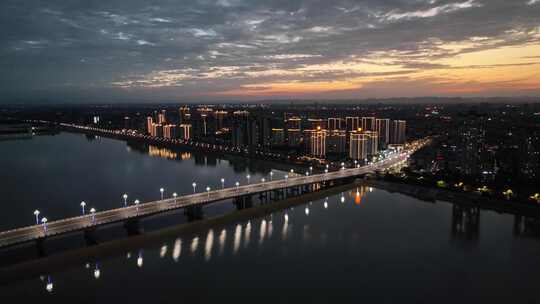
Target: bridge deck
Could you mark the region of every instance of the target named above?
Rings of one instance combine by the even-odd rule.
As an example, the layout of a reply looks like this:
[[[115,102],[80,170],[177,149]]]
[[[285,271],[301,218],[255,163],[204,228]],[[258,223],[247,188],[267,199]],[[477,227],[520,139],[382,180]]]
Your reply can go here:
[[[376,163],[357,168],[345,169],[327,173],[304,176],[293,177],[286,180],[278,180],[210,191],[172,198],[144,203],[137,206],[133,205],[127,207],[97,212],[93,215],[90,214],[48,222],[46,232],[42,225],[36,225],[0,232],[0,248],[62,234],[89,229],[108,224],[124,221],[128,219],[148,216],[176,209],[205,204],[237,197],[310,184],[352,177],[372,172],[379,169],[386,169],[406,159],[414,151],[408,151]]]

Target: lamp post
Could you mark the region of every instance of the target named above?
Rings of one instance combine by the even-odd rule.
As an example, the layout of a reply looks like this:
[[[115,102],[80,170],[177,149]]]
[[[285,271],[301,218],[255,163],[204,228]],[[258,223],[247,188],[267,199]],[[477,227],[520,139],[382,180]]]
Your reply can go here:
[[[290,171],[290,175],[293,176],[294,172],[294,169],[291,169]]]
[[[225,179],[223,178],[221,178],[221,182],[222,188],[223,190],[224,188]]]
[[[124,207],[127,207],[127,201],[128,195],[127,194],[123,194],[123,196],[122,196],[124,200]]]
[[[287,184],[289,175],[288,174],[284,176],[286,184]]]
[[[246,177],[247,179],[247,183],[250,184],[250,177],[252,177],[248,174]]]
[[[161,188],[159,189],[160,193],[161,200],[165,199],[164,198],[164,188]]]
[[[92,223],[96,222],[95,221],[95,212],[96,212],[95,208],[91,208],[90,210]]]
[[[178,195],[175,191],[173,194],[174,201],[175,205],[177,201],[177,197]]]
[[[36,225],[40,224],[39,223],[39,217],[40,211],[36,209],[33,213],[35,216],[36,221]]]
[[[240,183],[238,181],[235,183],[237,190],[238,190]]]
[[[313,167],[311,165],[309,168],[310,173],[311,172],[313,171]]]
[[[265,181],[265,178],[261,178],[261,182],[264,183],[265,183],[266,179]]]
[[[80,205],[82,209],[82,215],[86,214],[85,213],[85,208],[86,204],[83,200],[80,204]]]
[[[206,188],[207,194],[208,200],[209,198],[211,188],[208,186]]]
[[[270,178],[271,182],[273,179],[273,175],[274,175],[273,171],[270,171]]]
[[[47,231],[47,221],[48,221],[46,217],[43,217],[41,220],[43,227],[44,232],[46,233]]]
[[[196,187],[197,185],[194,181],[192,184],[194,194],[195,192],[196,194]]]
[[[137,198],[134,202],[134,203],[136,207],[136,211],[138,215],[139,207],[139,203],[140,203],[138,199]]]

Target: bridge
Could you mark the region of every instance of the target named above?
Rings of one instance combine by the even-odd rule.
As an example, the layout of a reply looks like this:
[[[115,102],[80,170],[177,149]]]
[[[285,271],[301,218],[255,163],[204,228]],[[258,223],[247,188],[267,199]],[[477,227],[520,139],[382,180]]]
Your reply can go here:
[[[342,180],[346,180],[379,170],[384,170],[404,161],[414,152],[426,144],[429,140],[422,140],[408,146],[404,151],[394,154],[382,160],[363,166],[352,168],[343,168],[337,171],[328,172],[310,175],[300,175],[284,179],[251,184],[198,193],[155,201],[68,218],[52,221],[44,224],[28,226],[6,231],[0,233],[0,248],[11,246],[33,241],[40,241],[47,238],[80,231],[92,231],[98,227],[120,222],[127,222],[177,209],[185,209],[187,214],[196,217],[198,211],[202,211],[202,205],[229,199],[235,199],[237,203],[244,203],[256,194],[265,195],[270,192],[285,194],[289,191],[298,191],[303,189],[315,189],[314,185],[327,186]]]

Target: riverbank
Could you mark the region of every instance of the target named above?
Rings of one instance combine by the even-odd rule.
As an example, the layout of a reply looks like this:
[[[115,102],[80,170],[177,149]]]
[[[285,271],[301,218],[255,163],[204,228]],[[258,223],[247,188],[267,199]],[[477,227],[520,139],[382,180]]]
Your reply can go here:
[[[361,182],[365,185],[378,188],[392,192],[396,192],[414,197],[421,200],[434,203],[437,201],[443,201],[456,204],[472,206],[501,213],[505,213],[517,215],[536,217],[540,218],[540,208],[534,205],[524,204],[508,201],[484,197],[475,194],[467,193],[459,193],[444,189],[433,188],[385,181],[373,179],[366,179]]]

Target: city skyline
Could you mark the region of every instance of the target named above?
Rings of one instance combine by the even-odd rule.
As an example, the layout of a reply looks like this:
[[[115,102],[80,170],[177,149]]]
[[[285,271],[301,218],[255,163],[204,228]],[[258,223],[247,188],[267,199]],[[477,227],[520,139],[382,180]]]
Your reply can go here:
[[[159,2],[151,6],[143,2],[119,1],[89,5],[83,2],[67,4],[57,1],[33,2],[23,6],[11,0],[1,3],[3,26],[10,29],[0,36],[2,43],[0,63],[3,67],[0,103],[69,103],[154,101],[203,102],[296,99],[354,99],[434,96],[464,97],[493,96],[538,96],[540,92],[540,76],[537,71],[540,64],[540,0],[504,1],[466,0],[436,1],[345,1],[314,3],[309,1],[263,2],[231,0],[172,3]]]

